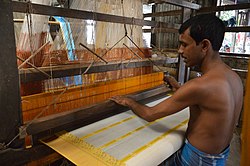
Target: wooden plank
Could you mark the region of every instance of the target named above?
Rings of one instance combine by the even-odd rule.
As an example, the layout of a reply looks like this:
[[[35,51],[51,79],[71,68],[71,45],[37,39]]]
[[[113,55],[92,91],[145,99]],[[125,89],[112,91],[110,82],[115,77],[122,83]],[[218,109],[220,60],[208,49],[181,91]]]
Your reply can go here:
[[[214,7],[205,7],[201,8],[198,10],[197,11],[198,15],[200,13],[209,13],[223,11],[233,10],[248,9],[250,8],[250,3],[241,3],[243,4],[227,5],[220,6]]]
[[[149,2],[149,4],[152,3],[160,4],[162,3],[166,3],[182,7],[192,9],[196,9],[194,10],[200,9],[201,6],[197,4],[193,3],[183,0],[149,0],[148,4]]]
[[[244,58],[242,57],[250,57],[250,54],[244,54],[236,53],[232,53],[220,52],[220,55],[230,56],[229,57],[231,56],[240,57]]]
[[[109,62],[108,64],[98,63],[94,65],[88,70],[87,74],[104,72],[111,71],[119,70],[123,69],[136,68],[149,66],[153,66],[151,62],[145,59],[140,61],[137,60],[133,60],[129,62],[127,61],[122,62],[124,63],[118,64],[120,63]],[[88,65],[80,64],[74,64],[70,65],[66,65],[47,67],[40,67],[39,69],[44,72],[50,75],[52,71],[53,78],[59,78],[68,76],[79,75],[80,71],[82,72],[80,73],[84,73],[88,67]],[[28,68],[30,69],[22,69],[19,71],[19,75],[21,82],[21,83],[25,83],[35,81],[39,81],[48,79],[48,77],[34,69]],[[152,59],[153,63],[157,65],[162,65],[166,63],[166,60],[162,59]]]
[[[250,26],[243,26],[239,27],[226,27],[225,31],[228,32],[250,32]]]
[[[165,11],[161,12],[149,13],[143,15],[144,18],[149,17],[159,17],[172,16],[181,15],[182,14],[182,10],[173,10],[169,11]]]
[[[1,116],[0,125],[0,144],[4,143],[7,144],[17,135],[19,131],[19,127],[20,127],[22,123],[21,110],[20,106],[21,100],[19,86],[18,82],[19,82],[17,66],[16,53],[15,37],[14,32],[13,17],[11,5],[11,0],[6,0],[4,1],[0,1],[0,26],[1,24],[0,33],[0,59],[1,63],[0,68],[0,77],[1,75],[0,84],[0,118]],[[14,142],[11,146],[14,146]]]
[[[155,28],[151,29],[143,29],[143,32],[146,33],[154,33],[152,34],[157,33],[178,33],[178,29],[163,28]]]
[[[71,9],[65,8],[53,7],[44,5],[29,3],[23,2],[13,1],[13,12],[29,13],[34,14],[44,15],[53,16],[59,16],[78,19],[91,20],[116,23],[144,26],[149,26],[156,27],[160,24],[167,26],[169,26],[169,25],[165,23],[161,23],[153,21],[149,21],[137,18],[124,17],[120,16],[113,15],[94,12],[88,11]]]

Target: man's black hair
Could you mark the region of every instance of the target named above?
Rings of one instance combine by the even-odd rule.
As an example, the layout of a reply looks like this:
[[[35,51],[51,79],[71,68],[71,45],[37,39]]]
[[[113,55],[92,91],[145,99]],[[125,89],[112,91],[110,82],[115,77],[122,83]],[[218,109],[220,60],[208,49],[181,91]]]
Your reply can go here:
[[[185,33],[183,32],[189,28],[190,30],[190,35],[196,42],[196,44],[199,44],[202,40],[207,39],[211,42],[213,50],[218,51],[219,51],[220,48],[222,44],[224,37],[225,30],[225,26],[222,20],[219,19],[219,18],[212,14],[200,14],[202,15],[197,15],[191,18],[182,24],[179,30],[179,34]]]

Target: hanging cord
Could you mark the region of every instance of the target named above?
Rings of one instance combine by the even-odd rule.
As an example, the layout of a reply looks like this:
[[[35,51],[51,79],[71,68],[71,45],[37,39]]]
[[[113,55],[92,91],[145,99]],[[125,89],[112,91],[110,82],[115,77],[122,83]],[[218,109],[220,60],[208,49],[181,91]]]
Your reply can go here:
[[[132,25],[130,27],[130,36],[134,36],[133,35],[134,27],[135,21],[133,16],[132,19]],[[134,37],[132,37],[132,38],[133,38]]]
[[[128,34],[126,25],[125,20],[125,14],[124,7],[123,0],[122,1],[122,8],[123,18],[124,24],[125,36],[127,36],[127,34]]]
[[[124,2],[125,1],[121,0],[122,7],[122,11],[124,26],[124,33],[125,33],[123,38],[128,37],[128,33],[125,21],[125,13],[124,6]],[[121,62],[120,61],[119,66],[121,64],[123,67],[123,62],[122,57],[121,55]],[[122,71],[123,68],[120,70]]]
[[[28,30],[30,46],[31,54],[33,54],[33,44],[32,46],[33,41],[32,38],[33,40],[32,33],[33,35],[32,25],[33,27],[32,22],[32,14],[31,16],[32,8],[31,1],[29,0],[27,3],[28,6],[26,14]]]
[[[128,34],[127,29],[125,22],[125,18],[123,17],[125,17],[124,4],[123,0],[121,0],[122,8],[122,12],[124,24],[124,29],[125,33],[124,38],[127,37]],[[121,71],[120,69],[121,74],[121,78],[124,80],[122,81],[124,86],[124,90],[126,91],[126,83],[124,79],[123,78],[123,71],[124,73],[123,68],[123,58],[121,55],[121,62],[118,64],[121,65]]]
[[[142,59],[134,50],[129,47],[124,43],[123,44],[124,46],[132,52],[132,56],[129,60],[126,66],[127,67],[131,61],[134,57],[134,56],[137,57],[138,61],[141,59]],[[131,38],[133,38],[133,34],[134,24],[134,17],[132,17],[132,25],[130,27],[130,34]],[[123,13],[123,17],[125,17],[125,13]],[[127,30],[125,28],[125,34]],[[123,7],[123,12],[124,10],[124,5]],[[127,35],[126,37],[128,37]]]

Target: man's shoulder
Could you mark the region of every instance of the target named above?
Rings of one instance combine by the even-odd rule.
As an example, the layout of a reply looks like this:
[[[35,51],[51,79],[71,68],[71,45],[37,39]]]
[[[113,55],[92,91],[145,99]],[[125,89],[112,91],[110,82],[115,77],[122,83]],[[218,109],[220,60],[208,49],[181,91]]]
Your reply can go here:
[[[202,76],[195,78],[188,81],[187,84],[189,84],[189,86],[193,86],[199,88],[197,87],[201,88],[207,86],[207,85],[211,80],[209,82],[209,80],[207,76]]]
[[[227,82],[222,78],[220,77],[216,77],[212,75],[206,74],[208,75],[203,75],[200,77],[195,78],[187,82],[187,86],[194,91],[201,94],[203,93],[207,93],[209,90],[210,92],[214,90],[216,91],[221,89],[220,88]]]
[[[194,78],[188,81],[182,86],[181,86],[180,90],[183,91],[188,91],[192,94],[190,95],[199,95],[204,91],[205,91],[208,86],[209,83],[202,77],[196,77],[198,78]]]

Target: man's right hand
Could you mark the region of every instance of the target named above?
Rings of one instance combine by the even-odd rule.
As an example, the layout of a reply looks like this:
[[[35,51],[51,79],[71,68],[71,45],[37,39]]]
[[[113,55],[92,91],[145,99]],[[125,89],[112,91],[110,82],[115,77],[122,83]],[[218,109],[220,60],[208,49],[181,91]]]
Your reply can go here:
[[[164,82],[165,82],[169,84],[171,89],[174,91],[178,90],[180,87],[181,86],[173,76],[168,75],[164,75]]]

